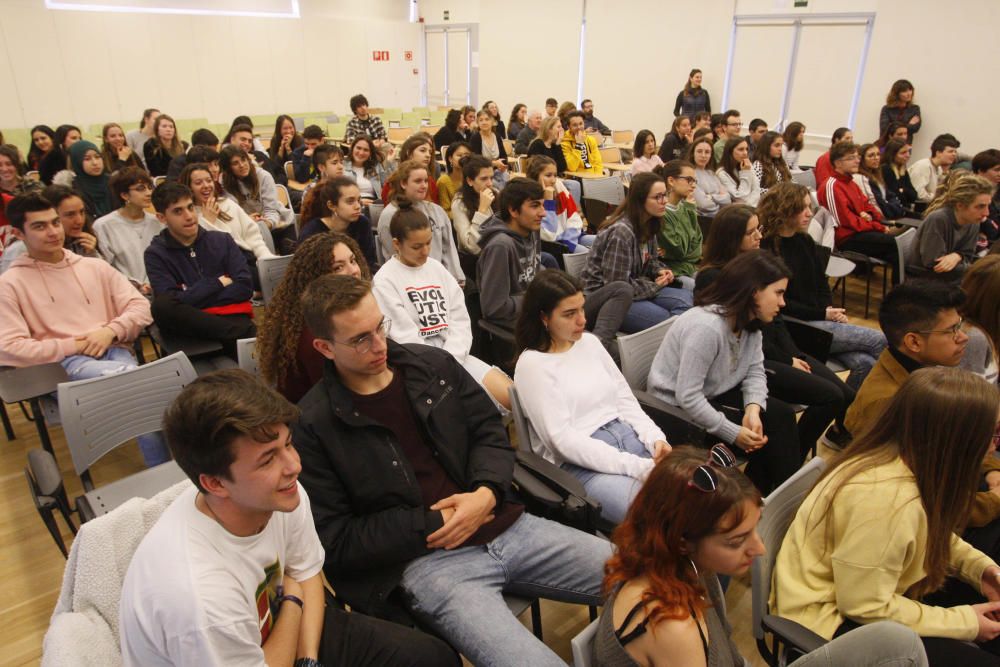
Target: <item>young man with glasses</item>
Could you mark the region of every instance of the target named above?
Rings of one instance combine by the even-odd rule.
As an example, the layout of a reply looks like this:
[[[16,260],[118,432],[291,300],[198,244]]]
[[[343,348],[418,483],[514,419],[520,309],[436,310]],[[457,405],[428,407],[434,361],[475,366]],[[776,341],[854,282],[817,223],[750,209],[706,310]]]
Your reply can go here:
[[[720,162],[727,141],[739,137],[742,130],[742,122],[739,110],[731,109],[723,113],[721,126],[723,131],[715,143],[713,149],[716,162]]]
[[[93,228],[98,241],[98,248],[101,254],[112,266],[123,274],[145,295],[151,295],[151,290],[144,261],[144,253],[154,237],[163,230],[163,225],[148,209],[152,203],[153,181],[147,172],[137,167],[127,167],[116,172],[111,176],[109,185],[113,198],[121,203],[121,207],[95,221]]]
[[[323,378],[299,403],[302,413],[293,435],[302,463],[301,482],[309,495],[316,527],[326,551],[325,573],[340,597],[364,613],[401,620],[417,618],[475,664],[558,665],[565,664],[509,612],[502,593],[547,597],[578,604],[599,604],[603,564],[611,552],[607,541],[529,514],[509,496],[515,458],[500,416],[488,396],[447,350],[414,344],[399,345],[387,339],[388,326],[368,283],[349,276],[326,275],[311,283],[303,297],[304,320],[316,338],[314,346],[327,360]]]

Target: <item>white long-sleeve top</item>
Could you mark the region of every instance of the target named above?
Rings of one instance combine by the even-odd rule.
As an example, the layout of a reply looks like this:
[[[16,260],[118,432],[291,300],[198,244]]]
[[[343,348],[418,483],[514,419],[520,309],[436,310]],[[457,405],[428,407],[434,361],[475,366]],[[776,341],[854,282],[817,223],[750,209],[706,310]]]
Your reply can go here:
[[[918,201],[928,203],[933,199],[936,191],[938,182],[943,174],[943,170],[939,167],[934,165],[929,158],[924,158],[913,163],[908,167],[908,171],[911,183],[917,193]]]
[[[391,322],[390,337],[398,343],[419,343],[445,349],[461,363],[465,362],[472,344],[471,320],[465,305],[464,293],[455,278],[439,261],[429,257],[421,267],[408,267],[393,256],[378,271],[373,279],[373,293],[383,313]]]
[[[598,339],[590,333],[586,333],[565,353],[549,353],[527,350],[521,354],[515,370],[514,383],[519,399],[537,437],[531,440],[537,454],[557,465],[565,461],[596,472],[624,475],[643,480],[655,464],[653,460],[622,452],[591,436],[598,428],[617,418],[631,425],[651,455],[657,440],[667,441],[665,435],[642,410],[623,376]]]
[[[800,151],[789,149],[786,144],[782,144],[782,156],[791,173],[800,173],[803,171],[799,165],[800,157]]]
[[[696,178],[695,195],[695,200],[699,215],[714,216],[721,207],[732,203],[732,198],[723,186],[715,173],[706,169],[696,169],[695,174]]]
[[[153,215],[146,212],[141,220],[130,220],[122,215],[122,209],[117,209],[95,221],[93,227],[94,233],[98,240],[98,249],[103,258],[136,285],[143,285],[149,282],[145,268],[144,253],[154,237],[162,231],[165,226]]]
[[[752,169],[740,169],[739,174],[739,184],[724,169],[720,168],[716,173],[723,187],[729,194],[734,202],[756,207],[760,198],[760,182]]]
[[[214,223],[209,222],[204,216],[199,207],[199,224],[206,229],[228,233],[241,249],[252,252],[257,259],[275,256],[266,244],[261,233],[259,225],[232,199],[220,198],[216,200],[220,212],[228,215],[231,220],[225,221],[218,217]]]
[[[451,210],[453,223],[460,248],[464,251],[477,256],[481,250],[478,244],[482,225],[492,217],[493,213],[484,213],[478,210],[473,212],[471,219],[462,199],[459,191],[453,200]]]

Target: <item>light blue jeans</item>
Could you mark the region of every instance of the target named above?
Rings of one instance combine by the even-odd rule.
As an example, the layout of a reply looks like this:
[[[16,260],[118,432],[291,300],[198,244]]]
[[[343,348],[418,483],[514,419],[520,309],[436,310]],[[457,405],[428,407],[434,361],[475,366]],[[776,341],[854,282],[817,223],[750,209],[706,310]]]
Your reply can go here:
[[[846,323],[840,323],[829,321],[812,321],[808,323],[829,332],[834,335],[829,355],[851,370],[846,382],[851,388],[857,391],[887,345],[885,335],[879,330]]]
[[[642,484],[640,480],[624,475],[596,472],[565,461],[561,466],[581,481],[588,495],[602,504],[602,517],[617,524],[622,522],[632,501]],[[591,436],[604,442],[617,450],[645,458],[652,457],[631,426],[619,419],[614,419],[597,429]]]
[[[883,621],[861,627],[844,634],[793,662],[790,667],[836,667],[844,665],[855,667],[927,667],[928,660],[922,643],[918,635],[910,629],[892,621]]]
[[[502,597],[503,593],[590,605],[600,605],[604,562],[611,556],[610,542],[557,523],[524,513],[503,533],[487,545],[438,550],[409,562],[403,573],[400,587],[411,611],[475,665],[522,667],[566,666],[564,662],[515,617],[511,614]]]
[[[682,313],[691,308],[693,304],[693,292],[689,290],[667,286],[660,289],[658,293],[649,299],[633,301],[624,319],[621,329],[627,333],[633,333],[647,329],[674,316]]]
[[[89,379],[118,373],[137,367],[137,362],[128,349],[111,346],[101,358],[95,358],[85,355],[72,355],[64,359],[61,363],[71,381]],[[154,432],[136,437],[145,463],[149,468],[170,460],[170,454],[161,432]]]

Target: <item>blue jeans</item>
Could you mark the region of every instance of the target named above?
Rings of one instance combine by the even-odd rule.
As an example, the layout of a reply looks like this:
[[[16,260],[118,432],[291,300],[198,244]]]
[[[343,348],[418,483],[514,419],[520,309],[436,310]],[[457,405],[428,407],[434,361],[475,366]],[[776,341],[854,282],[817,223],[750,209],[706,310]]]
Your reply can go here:
[[[829,332],[834,335],[829,355],[851,370],[846,384],[856,391],[858,390],[887,344],[884,334],[878,330],[846,323],[840,323],[829,321],[812,321],[808,323]]]
[[[627,333],[633,333],[647,329],[675,315],[679,315],[692,307],[693,303],[693,291],[672,287],[662,287],[658,293],[649,299],[634,301],[628,311],[622,325],[622,330]]]
[[[409,562],[403,573],[400,587],[411,611],[475,665],[522,667],[566,666],[564,662],[509,612],[501,594],[507,593],[528,597],[540,597],[587,605],[600,605],[604,563],[612,554],[609,542],[558,523],[524,513],[517,521],[489,544],[449,550],[439,549]]]
[[[581,481],[588,495],[600,502],[602,506],[602,517],[617,524],[622,522],[632,501],[642,484],[641,480],[624,475],[597,472],[565,461],[561,466]],[[638,437],[631,425],[616,418],[597,429],[591,436],[604,442],[619,451],[650,459],[651,455]]]
[[[89,379],[118,373],[137,367],[137,362],[128,349],[112,346],[99,359],[84,355],[72,355],[65,358],[61,363],[71,381]],[[145,463],[149,468],[170,460],[170,454],[160,431],[138,436],[137,441]]]

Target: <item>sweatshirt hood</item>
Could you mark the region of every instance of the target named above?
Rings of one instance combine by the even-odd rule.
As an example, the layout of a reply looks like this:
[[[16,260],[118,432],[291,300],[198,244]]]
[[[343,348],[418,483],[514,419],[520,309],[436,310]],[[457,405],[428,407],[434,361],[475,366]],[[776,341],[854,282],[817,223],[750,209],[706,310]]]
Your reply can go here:
[[[510,229],[507,223],[500,218],[498,214],[495,214],[484,223],[483,223],[480,229],[480,237],[478,244],[480,248],[484,247],[493,237],[499,234],[504,234],[519,242],[527,242],[531,237],[524,238]]]
[[[90,300],[88,295],[74,268],[83,258],[64,247],[62,260],[54,263],[44,262],[32,258],[26,253],[18,256],[12,263],[7,271],[23,270],[36,271],[50,301],[56,303],[55,293],[61,290],[50,288],[50,283],[60,283],[66,274],[60,272],[68,271],[72,278],[73,283],[80,289],[80,299],[89,304]],[[46,275],[51,276],[47,281]]]

